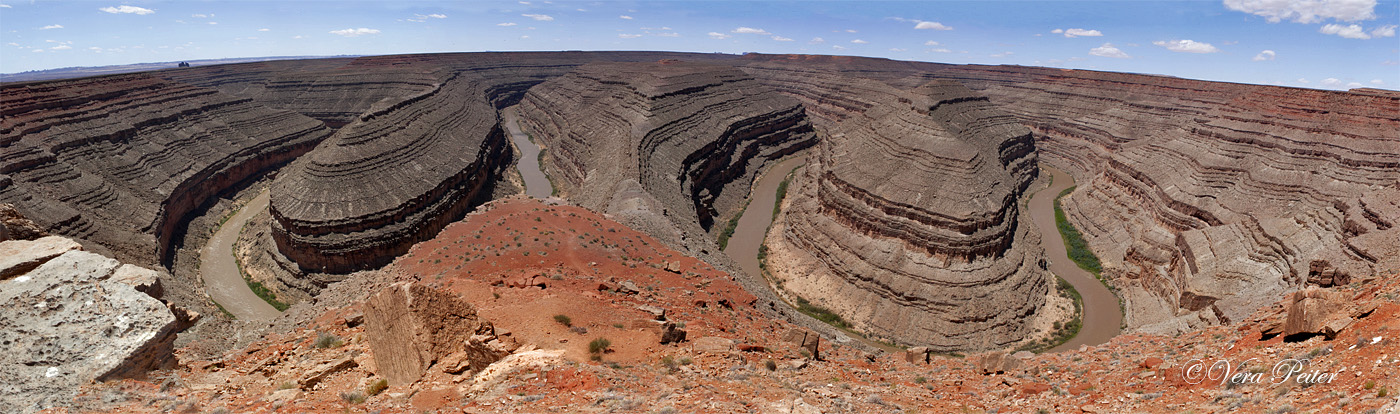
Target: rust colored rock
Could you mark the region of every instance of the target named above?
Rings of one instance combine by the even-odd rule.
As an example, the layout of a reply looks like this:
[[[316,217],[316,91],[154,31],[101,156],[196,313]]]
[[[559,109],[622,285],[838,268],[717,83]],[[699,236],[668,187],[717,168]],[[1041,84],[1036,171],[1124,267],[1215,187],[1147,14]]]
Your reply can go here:
[[[1001,351],[994,351],[977,356],[974,363],[978,371],[985,375],[994,374],[998,374],[1017,371],[1021,368],[1021,360],[1012,356],[1005,352]]]
[[[1149,357],[1140,362],[1139,367],[1146,369],[1153,369],[1165,362],[1163,359],[1156,357]]]
[[[791,343],[801,349],[805,349],[810,354],[808,357],[814,359],[820,359],[819,352],[821,337],[814,331],[804,328],[791,328],[783,337],[784,341]]]
[[[761,345],[744,343],[735,345],[735,349],[744,352],[766,352],[767,348]]]
[[[930,352],[927,347],[913,347],[907,349],[904,353],[904,357],[907,362],[917,364],[926,364],[930,362]]]
[[[1283,333],[1285,337],[1303,334],[1323,334],[1332,339],[1342,330],[1350,325],[1352,310],[1345,294],[1327,289],[1318,289],[1314,288],[1296,292],[1292,296],[1292,300],[1287,309],[1287,318],[1283,325]]]
[[[659,343],[663,345],[682,342],[686,340],[687,335],[687,331],[680,329],[675,322],[643,319],[636,319],[631,322],[630,329],[637,329],[649,331],[655,333],[659,336]]]
[[[463,346],[482,326],[473,307],[451,293],[423,285],[405,282],[392,285],[374,295],[364,304],[365,334],[377,366],[376,374],[385,377],[394,386],[412,384],[431,366],[440,359],[461,350]]]
[[[1050,390],[1051,386],[1048,384],[1037,382],[1028,382],[1030,383],[1023,384],[1017,387],[1020,393],[1026,395],[1035,395]]]
[[[702,337],[691,342],[692,349],[697,352],[708,353],[721,353],[730,352],[734,345],[734,341],[729,339],[717,337]]]

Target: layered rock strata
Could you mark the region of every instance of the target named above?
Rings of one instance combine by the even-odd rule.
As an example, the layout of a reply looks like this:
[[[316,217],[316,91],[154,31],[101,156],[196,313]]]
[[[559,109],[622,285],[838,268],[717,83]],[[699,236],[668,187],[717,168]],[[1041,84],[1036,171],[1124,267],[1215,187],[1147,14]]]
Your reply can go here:
[[[111,249],[120,258],[150,265],[168,258],[173,239],[181,233],[186,215],[223,191],[248,178],[297,157],[331,133],[322,123],[292,112],[271,109],[210,89],[167,81],[142,73],[30,84],[8,84],[0,92],[0,201],[11,203],[22,214],[55,233],[96,242]]]
[[[594,63],[530,89],[519,105],[523,127],[543,142],[548,154],[544,166],[562,195],[590,209],[617,214],[674,246],[691,244],[682,240],[703,235],[719,217],[731,215],[741,207],[753,179],[766,165],[815,142],[815,133],[798,101],[774,93],[743,73],[727,66],[664,60],[659,62],[630,64]]]
[[[1366,91],[1344,92],[1200,81],[1159,76],[1007,66],[948,65],[855,58],[799,56],[751,56],[753,69],[802,67],[808,71],[825,71],[884,81],[907,89],[932,79],[952,79],[970,86],[1034,131],[1041,158],[1072,173],[1080,185],[1063,203],[1071,221],[1084,233],[1125,302],[1128,328],[1156,332],[1179,332],[1193,327],[1237,321],[1281,294],[1312,284],[1337,284],[1337,273],[1355,281],[1400,267],[1400,228],[1400,123],[1400,95]]]
[[[1045,302],[1049,286],[1038,238],[1019,208],[1019,198],[1036,175],[1034,147],[1030,131],[994,107],[986,98],[952,82],[934,82],[903,90],[878,81],[821,73],[765,72],[766,82],[814,107],[829,135],[794,177],[787,194],[787,208],[768,236],[768,267],[784,289],[803,299],[830,309],[864,333],[906,344],[923,345],[938,351],[999,348],[1027,338],[1033,316]]]
[[[468,75],[450,75],[424,92],[395,101],[381,101],[278,176],[271,189],[272,234],[279,251],[304,271],[342,273],[381,266],[406,251],[414,243],[430,237],[445,225],[463,216],[483,195],[488,196],[502,169],[511,164],[511,153],[494,108],[486,98],[481,81]]]
[[[6,352],[0,354],[0,412],[31,413],[50,407],[69,405],[79,386],[92,382],[126,378],[143,378],[150,369],[168,368],[174,365],[173,346],[175,334],[190,321],[180,319],[154,295],[159,295],[155,272],[81,250],[70,240],[52,236],[32,241],[0,241],[0,251],[20,260],[0,264],[0,273],[19,271],[18,275],[0,281],[0,344],[4,344]]]

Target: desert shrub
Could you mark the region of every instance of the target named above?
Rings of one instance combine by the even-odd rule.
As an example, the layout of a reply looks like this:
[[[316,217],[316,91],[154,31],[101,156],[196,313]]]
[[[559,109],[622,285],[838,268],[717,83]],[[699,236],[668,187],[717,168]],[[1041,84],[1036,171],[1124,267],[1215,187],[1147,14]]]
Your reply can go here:
[[[361,392],[356,391],[354,392],[344,392],[340,393],[340,397],[341,397],[343,401],[353,404],[360,404],[364,402],[367,397]]]
[[[337,335],[322,332],[318,334],[318,336],[314,343],[314,347],[322,349],[338,347],[345,343]]]
[[[770,371],[776,371],[777,367],[776,362],[772,360],[765,360],[763,363],[765,368]]]
[[[365,392],[369,396],[374,396],[379,394],[388,388],[387,379],[381,379],[368,385]]]
[[[611,344],[610,340],[603,338],[597,338],[589,343],[588,348],[589,352],[593,354],[597,354],[605,352],[609,348]]]
[[[560,314],[553,317],[555,321],[567,327],[572,327],[571,318],[565,315]]]

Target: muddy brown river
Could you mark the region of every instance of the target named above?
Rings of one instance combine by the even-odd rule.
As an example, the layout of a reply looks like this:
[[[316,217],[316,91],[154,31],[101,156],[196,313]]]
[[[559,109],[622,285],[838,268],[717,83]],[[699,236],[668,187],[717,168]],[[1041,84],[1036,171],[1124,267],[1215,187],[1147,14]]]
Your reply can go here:
[[[1081,345],[1096,345],[1104,343],[1121,332],[1122,314],[1117,297],[1090,273],[1078,267],[1068,256],[1064,241],[1056,226],[1053,202],[1059,193],[1075,184],[1073,178],[1063,171],[1042,165],[1042,171],[1050,173],[1053,179],[1051,186],[1034,194],[1029,204],[1031,216],[1040,234],[1051,272],[1065,279],[1079,292],[1083,299],[1082,327],[1078,335],[1065,343],[1048,351],[1057,352],[1076,349]]]

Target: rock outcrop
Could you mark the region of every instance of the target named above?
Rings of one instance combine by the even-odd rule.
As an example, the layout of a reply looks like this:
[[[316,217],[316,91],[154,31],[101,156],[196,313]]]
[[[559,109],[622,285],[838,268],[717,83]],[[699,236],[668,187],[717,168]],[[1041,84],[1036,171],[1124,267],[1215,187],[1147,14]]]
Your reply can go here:
[[[11,240],[33,240],[49,235],[38,224],[24,217],[16,210],[12,204],[0,204],[0,241]]]
[[[285,163],[310,149],[331,132],[320,122],[292,112],[271,109],[211,89],[163,80],[147,74],[130,74],[28,84],[6,84],[0,91],[0,201],[13,204],[18,211],[50,232],[96,242],[111,249],[121,259],[151,265],[169,258],[172,240],[181,232],[185,216],[224,190],[271,167]]]
[[[469,369],[477,371],[507,355],[517,346],[497,337],[490,323],[478,319],[475,308],[454,294],[420,284],[400,283],[391,286],[373,296],[365,304],[365,333],[377,367],[376,374],[385,377],[391,385],[405,385],[414,383],[431,367],[440,362],[448,373],[457,374]]]
[[[56,255],[45,254],[34,256],[40,264],[0,283],[0,342],[7,351],[0,354],[0,412],[31,413],[48,407],[69,405],[79,386],[92,382],[126,378],[143,378],[150,369],[168,368],[174,365],[173,346],[176,333],[190,322],[179,318],[156,297],[139,289],[150,289],[155,279],[152,271],[122,264],[113,259],[77,249],[76,242],[52,236],[35,241],[0,241],[0,252],[64,251]]]
[[[817,115],[829,135],[796,174],[787,194],[790,205],[768,236],[769,268],[783,288],[803,300],[828,308],[865,333],[941,351],[999,348],[1026,339],[1030,319],[1045,302],[1048,285],[1038,238],[1027,224],[1017,201],[1036,175],[1032,133],[979,95],[953,82],[930,82],[915,88],[897,88],[879,81],[823,72],[793,72],[786,66],[758,66],[745,68],[776,88],[801,99]]]
[[[652,63],[594,63],[530,89],[519,106],[523,127],[543,142],[548,152],[544,165],[561,195],[590,209],[609,212],[674,246],[692,245],[683,239],[696,237],[711,229],[717,217],[730,216],[740,208],[756,175],[772,162],[814,143],[816,135],[798,101],[774,93],[747,75],[728,66],[665,60]]]

